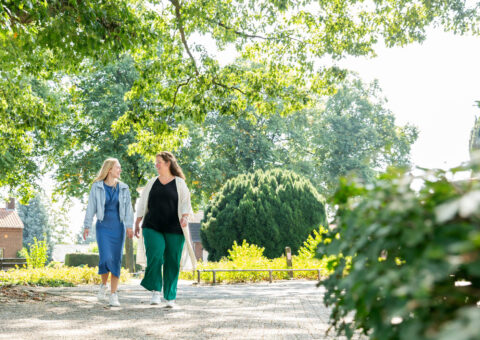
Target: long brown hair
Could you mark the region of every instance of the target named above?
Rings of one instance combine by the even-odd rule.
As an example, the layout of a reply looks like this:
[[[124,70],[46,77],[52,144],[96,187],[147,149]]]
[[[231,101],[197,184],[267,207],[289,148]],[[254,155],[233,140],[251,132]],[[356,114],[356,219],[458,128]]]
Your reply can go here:
[[[109,158],[104,161],[102,166],[96,177],[93,182],[96,182],[105,180],[107,177],[109,172],[113,167],[116,163],[119,163],[118,159],[114,158]]]
[[[156,157],[160,157],[166,162],[170,162],[169,170],[173,175],[181,178],[185,180],[185,176],[180,166],[179,166],[175,157],[171,152],[166,151],[162,151],[157,154]]]

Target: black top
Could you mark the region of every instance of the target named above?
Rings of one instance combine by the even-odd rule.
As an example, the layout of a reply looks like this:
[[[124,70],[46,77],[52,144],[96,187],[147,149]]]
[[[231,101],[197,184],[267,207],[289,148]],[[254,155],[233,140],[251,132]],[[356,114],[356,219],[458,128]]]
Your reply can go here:
[[[178,194],[176,186],[175,179],[164,185],[157,178],[150,191],[148,199],[148,210],[143,223],[143,228],[149,228],[161,232],[168,233],[183,234],[178,216]]]

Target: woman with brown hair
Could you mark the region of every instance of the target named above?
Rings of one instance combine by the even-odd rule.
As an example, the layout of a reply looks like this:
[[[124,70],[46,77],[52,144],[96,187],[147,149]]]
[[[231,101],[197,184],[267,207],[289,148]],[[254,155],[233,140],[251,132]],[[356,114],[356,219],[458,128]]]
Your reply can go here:
[[[185,259],[186,253],[182,250],[186,241],[188,252],[194,268],[195,260],[189,237],[188,222],[189,217],[193,215],[190,199],[190,193],[185,182],[185,177],[173,154],[169,152],[161,152],[156,155],[156,167],[158,174],[147,183],[140,196],[136,211],[135,234],[139,238],[140,230],[140,223],[143,218],[142,231],[147,261],[147,265],[141,285],[152,292],[151,304],[160,304],[160,293],[163,287],[163,296],[167,303],[166,307],[171,308],[175,306],[176,293],[182,255]]]
[[[111,292],[109,300],[110,306],[120,306],[117,294],[117,290],[121,269],[122,252],[126,232],[129,238],[133,238],[133,214],[129,186],[119,180],[121,169],[119,161],[113,157],[105,160],[100,171],[93,182],[90,193],[84,223],[84,231],[83,236],[85,240],[88,235],[95,214],[97,219],[96,226],[96,236],[99,252],[99,258],[98,274],[100,274],[102,282],[97,296],[99,300],[103,300],[106,294],[108,277],[111,272]]]

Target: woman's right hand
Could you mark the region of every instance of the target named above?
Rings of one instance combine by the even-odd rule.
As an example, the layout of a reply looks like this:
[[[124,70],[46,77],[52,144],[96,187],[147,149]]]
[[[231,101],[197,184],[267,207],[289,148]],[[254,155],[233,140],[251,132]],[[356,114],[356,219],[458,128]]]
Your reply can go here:
[[[140,228],[139,224],[136,224],[135,227],[135,235],[138,239],[140,236]]]
[[[83,238],[85,241],[88,236],[89,234],[89,229],[84,229],[83,236]]]

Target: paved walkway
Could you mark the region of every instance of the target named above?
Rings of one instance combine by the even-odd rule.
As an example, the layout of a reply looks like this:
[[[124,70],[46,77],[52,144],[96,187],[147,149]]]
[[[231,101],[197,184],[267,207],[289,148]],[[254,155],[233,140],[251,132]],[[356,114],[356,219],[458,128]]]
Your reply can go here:
[[[83,286],[71,288],[34,288],[35,292],[46,292],[50,298],[43,301],[33,301],[26,302],[12,301],[0,304],[0,339],[175,339],[346,339],[334,335],[332,330],[329,335],[324,335],[328,325],[329,311],[322,303],[324,288],[316,288],[316,281],[284,281],[271,284],[266,283],[210,286],[205,285],[197,286],[188,281],[180,281],[178,291],[177,302],[178,308],[171,310],[149,304],[150,294],[135,282],[128,285],[120,285],[119,292],[121,307],[111,308],[104,303],[97,302],[95,297],[97,286]],[[353,339],[361,339],[357,336]]]

